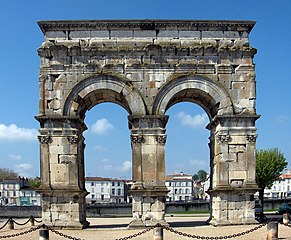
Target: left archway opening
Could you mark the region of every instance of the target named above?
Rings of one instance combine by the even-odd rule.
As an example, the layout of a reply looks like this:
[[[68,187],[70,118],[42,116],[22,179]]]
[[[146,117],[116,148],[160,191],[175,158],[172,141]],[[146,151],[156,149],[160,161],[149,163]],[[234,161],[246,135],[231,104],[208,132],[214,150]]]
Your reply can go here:
[[[131,158],[130,133],[128,127],[128,114],[126,110],[118,104],[106,102],[95,106],[86,112],[85,123],[88,128],[83,134],[86,146],[85,148],[84,157],[85,173],[86,179],[96,180],[93,187],[90,185],[94,183],[86,183],[86,189],[89,193],[85,200],[90,203],[107,202],[122,202],[126,201],[124,194],[124,189],[118,187],[124,185],[126,180],[131,180],[131,169],[132,165]],[[114,187],[112,185],[114,181],[117,189],[112,193]],[[123,195],[124,199],[119,195]]]

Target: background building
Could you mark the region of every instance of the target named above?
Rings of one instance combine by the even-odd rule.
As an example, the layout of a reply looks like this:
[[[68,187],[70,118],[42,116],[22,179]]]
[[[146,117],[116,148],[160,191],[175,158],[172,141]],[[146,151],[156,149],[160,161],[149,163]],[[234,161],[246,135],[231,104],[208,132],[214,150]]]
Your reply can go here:
[[[192,175],[188,174],[181,173],[179,174],[168,175],[165,180],[165,183],[169,191],[168,195],[167,193],[166,201],[191,201],[193,198],[193,186]]]
[[[275,181],[270,189],[265,189],[264,196],[264,197],[269,198],[284,198],[291,197],[291,170],[287,170],[281,174],[279,178]]]
[[[87,204],[104,203],[121,203],[128,202],[129,197],[128,195],[127,184],[128,180],[97,177],[86,177],[85,181],[85,185],[86,189],[89,193],[86,197],[86,200]]]
[[[36,191],[36,189],[31,187],[28,182],[28,179],[19,177],[20,178],[14,179],[10,179],[0,180],[0,205],[3,206],[40,206],[40,196]]]

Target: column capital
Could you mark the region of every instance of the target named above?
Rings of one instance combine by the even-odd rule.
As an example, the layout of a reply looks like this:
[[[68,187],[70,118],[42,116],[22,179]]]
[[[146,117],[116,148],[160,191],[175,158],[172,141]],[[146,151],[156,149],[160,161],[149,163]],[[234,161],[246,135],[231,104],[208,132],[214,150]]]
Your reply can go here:
[[[244,114],[240,115],[218,115],[214,117],[211,121],[206,127],[209,130],[213,130],[211,129],[215,128],[220,125],[222,127],[242,127],[246,128],[255,126],[255,121],[260,118],[260,115],[252,114]]]
[[[166,135],[157,135],[156,138],[157,143],[164,145],[165,145],[167,137]]]
[[[256,134],[250,134],[246,135],[246,137],[247,141],[251,143],[255,143],[258,135]]]
[[[143,143],[145,140],[143,136],[139,135],[131,135],[131,143],[134,144]]]
[[[129,125],[129,129],[146,129],[150,128],[154,129],[161,128],[165,128],[168,121],[169,116],[167,115],[148,115],[144,116],[128,116]]]
[[[35,118],[38,122],[39,121],[41,129],[42,128],[47,128],[51,129],[56,128],[62,128],[67,129],[71,128],[71,129],[75,128],[81,130],[82,132],[88,129],[84,122],[82,118],[78,117],[66,116],[48,116],[44,115],[42,116],[35,116]]]
[[[52,140],[50,136],[38,136],[38,139],[41,144],[48,144],[52,142]]]

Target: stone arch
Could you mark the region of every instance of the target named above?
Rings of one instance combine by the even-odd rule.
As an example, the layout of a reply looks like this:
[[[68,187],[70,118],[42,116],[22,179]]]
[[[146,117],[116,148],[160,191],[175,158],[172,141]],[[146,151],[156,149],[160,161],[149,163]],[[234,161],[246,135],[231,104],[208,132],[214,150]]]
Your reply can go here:
[[[259,117],[256,113],[255,70],[253,58],[257,50],[249,45],[248,36],[255,23],[251,21],[142,20],[99,20],[95,21],[40,21],[39,25],[46,38],[38,51],[41,61],[39,84],[40,96],[39,114],[36,118],[40,123],[39,136],[40,144],[42,212],[43,224],[64,227],[85,227],[89,224],[86,220],[85,198],[87,194],[84,184],[84,150],[85,146],[83,133],[86,128],[84,121],[86,111],[102,102],[113,102],[123,107],[129,114],[128,119],[131,141],[133,169],[132,175],[133,181],[131,192],[133,199],[131,227],[142,227],[165,223],[165,197],[168,191],[165,182],[165,163],[166,127],[168,118],[165,114],[170,107],[178,102],[189,101],[200,105],[208,114],[210,122],[207,127],[211,133],[209,140],[211,172],[212,179],[210,183],[211,207],[210,224],[219,225],[254,223],[254,194],[257,189],[255,178],[256,121]]]
[[[121,106],[131,115],[146,114],[146,110],[145,105],[142,98],[138,92],[134,90],[134,88],[129,82],[117,77],[109,75],[102,75],[104,74],[90,77],[82,81],[74,87],[68,96],[65,102],[63,110],[63,116],[79,116],[84,118],[86,111],[90,109],[96,105],[103,102],[110,102],[115,103]]]
[[[204,109],[208,115],[210,119],[214,118],[217,115],[234,115],[234,110],[232,102],[229,96],[226,91],[211,80],[205,77],[197,75],[192,75],[190,76],[181,76],[174,79],[164,85],[157,95],[153,107],[153,114],[164,115],[167,110],[173,105],[179,102],[187,101],[196,103]]]

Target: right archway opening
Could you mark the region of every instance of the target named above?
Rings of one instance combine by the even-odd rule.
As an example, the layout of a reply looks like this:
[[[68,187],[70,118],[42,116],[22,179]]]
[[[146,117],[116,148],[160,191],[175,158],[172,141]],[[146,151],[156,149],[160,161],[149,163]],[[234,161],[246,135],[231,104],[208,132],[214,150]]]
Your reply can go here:
[[[208,143],[209,145],[209,131],[205,128],[209,123],[209,119],[206,113],[199,105],[189,102],[180,102],[170,107],[166,112],[169,117],[167,125],[166,163],[166,185],[170,191],[167,195],[166,200],[168,202],[175,203],[180,202],[184,203],[199,202],[203,201],[206,204],[201,204],[200,208],[187,208],[187,212],[209,212],[208,204],[210,198],[207,192],[210,181],[209,175],[210,171],[210,153]]]

